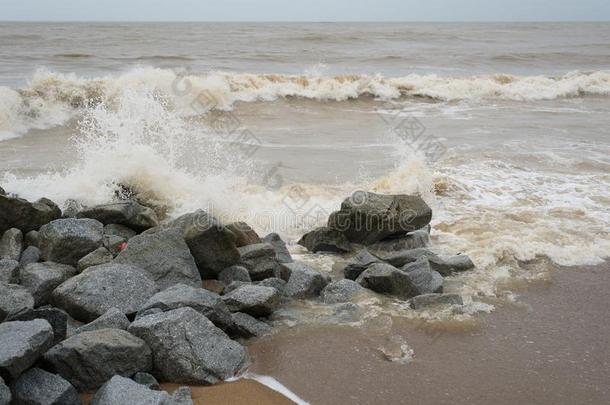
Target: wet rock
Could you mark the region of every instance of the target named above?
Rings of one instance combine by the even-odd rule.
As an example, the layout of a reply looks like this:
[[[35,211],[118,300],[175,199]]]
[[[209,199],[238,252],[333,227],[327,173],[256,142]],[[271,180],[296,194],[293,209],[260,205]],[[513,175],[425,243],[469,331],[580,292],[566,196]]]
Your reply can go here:
[[[224,269],[235,264],[239,261],[240,255],[237,249],[235,235],[212,216],[201,210],[196,211],[196,212],[184,215],[171,222],[167,227],[174,227],[182,230],[186,242],[193,256],[201,274],[202,278],[214,278]]]
[[[1,187],[0,188],[0,195],[5,196],[6,194],[5,190]]]
[[[275,257],[275,251],[272,245],[264,243],[259,244],[254,244],[238,248],[240,255],[239,265],[247,269],[249,273],[251,280],[256,281],[263,280],[270,277],[275,277],[279,276],[280,270],[280,266]]]
[[[471,259],[466,255],[457,255],[443,258],[437,257],[429,259],[431,267],[442,275],[444,276],[448,276],[454,273],[466,271],[473,269],[475,266]]]
[[[33,368],[24,373],[10,386],[13,394],[13,400],[15,404],[42,405],[54,404],[69,405],[81,405],[81,401],[78,393],[74,387],[67,381],[61,377],[38,368]]]
[[[0,259],[12,260],[19,261],[23,250],[23,235],[20,230],[15,228],[11,228],[5,232],[0,239]]]
[[[373,255],[372,255],[368,250],[364,249],[360,251],[353,257],[348,264],[343,270],[345,278],[352,280],[356,280],[361,273],[368,268],[371,264],[376,263],[380,263],[381,261],[379,258]]]
[[[442,262],[438,255],[431,251],[427,249],[423,248],[414,248],[416,249],[411,249],[387,252],[379,254],[379,257],[388,263],[396,267],[402,267],[407,264],[414,262],[422,258],[427,258],[430,262],[435,261]]]
[[[236,222],[226,225],[227,229],[232,232],[235,236],[236,240],[235,241],[237,247],[247,246],[248,245],[262,243],[261,239],[257,233],[247,223],[243,222]]]
[[[62,218],[76,218],[78,213],[86,208],[83,203],[74,199],[69,199],[64,202],[63,207],[63,211]]]
[[[53,340],[53,345],[54,345],[66,339],[67,333],[68,315],[63,311],[59,309],[51,307],[43,307],[35,309],[26,309],[10,316],[6,321],[29,321],[37,319],[42,319],[47,321],[52,327],[54,339]]]
[[[380,241],[368,246],[369,251],[377,256],[390,255],[394,252],[396,252],[413,249],[424,248],[429,245],[429,233],[424,230],[417,230],[419,231],[412,232],[402,236]]]
[[[171,405],[171,399],[169,394],[163,391],[152,390],[128,378],[127,379],[118,375],[113,377],[98,390],[92,399],[91,405]]]
[[[93,321],[87,324],[83,325],[76,329],[75,334],[97,330],[104,329],[114,329],[127,330],[130,324],[128,318],[124,315],[122,311],[117,308],[110,308],[110,309]]]
[[[38,247],[39,235],[38,231],[34,230],[33,231],[27,232],[24,237],[24,244],[26,247],[35,246],[33,247]]]
[[[342,253],[351,251],[351,245],[343,233],[342,233],[337,230],[326,227],[320,227],[302,236],[302,237],[298,242],[299,245],[303,246],[312,252],[329,252]]]
[[[267,316],[277,309],[280,303],[280,294],[275,288],[255,285],[244,285],[223,296],[222,299],[227,305],[230,311],[235,312],[243,312],[256,317],[262,317]]]
[[[4,381],[1,376],[0,379],[0,405],[10,405],[12,399],[12,395],[10,390],[9,387],[5,385]]]
[[[25,322],[17,321],[0,323],[0,359],[0,378],[15,380],[23,372],[32,366],[44,352],[50,348],[53,341],[53,331],[51,326],[47,321],[40,319]]]
[[[117,263],[134,265],[148,272],[156,283],[162,289],[178,284],[183,284],[200,287],[202,281],[198,269],[180,230],[176,229],[166,229],[155,233],[136,236],[130,239],[127,248],[117,255],[115,262]]]
[[[129,331],[147,342],[153,353],[153,373],[165,381],[178,383],[197,384],[214,384],[233,376],[244,367],[247,361],[247,352],[239,343],[233,341],[204,316],[193,309],[187,307],[147,316],[139,319],[131,324]]]
[[[247,314],[238,312],[232,314],[233,326],[231,329],[231,333],[236,336],[247,338],[256,337],[264,335],[271,332],[272,328],[267,324]]]
[[[118,224],[108,224],[104,226],[104,235],[111,235],[118,236],[122,238],[126,241],[137,235],[137,232],[126,226]]]
[[[153,210],[134,201],[121,201],[121,202],[99,205],[90,208],[86,208],[77,214],[77,218],[90,218],[98,221],[105,225],[114,224],[123,225],[136,231],[141,232],[150,228],[156,227],[159,223],[157,216]]]
[[[253,284],[249,282],[237,281],[233,281],[232,283],[225,287],[223,294],[225,295],[233,291],[242,286],[247,285],[251,285]]]
[[[362,273],[356,281],[361,285],[376,292],[393,295],[404,299],[423,294],[442,291],[442,277],[438,273],[416,263],[407,266],[417,265],[408,271],[404,271],[388,264],[382,263],[375,263]]]
[[[156,285],[146,272],[134,266],[114,263],[110,263],[88,268],[81,274],[71,278],[55,289],[52,294],[52,301],[54,305],[65,310],[76,319],[83,322],[91,322],[113,307],[117,308],[129,317],[134,315],[158,290]]]
[[[282,279],[273,277],[254,283],[257,285],[269,287],[272,287],[276,289],[281,293],[279,294],[283,294],[287,282]]]
[[[136,383],[143,385],[152,390],[156,390],[157,391],[161,389],[160,385],[156,378],[150,374],[145,372],[137,372],[132,378]]]
[[[415,309],[420,309],[425,307],[443,305],[463,305],[463,300],[460,294],[444,294],[432,293],[430,294],[425,294],[414,297],[409,300],[410,306]]]
[[[122,237],[114,235],[104,235],[102,240],[102,244],[104,248],[105,248],[115,257],[120,253],[122,248],[123,244],[128,241]]]
[[[227,268],[220,272],[218,279],[226,285],[230,284],[234,281],[238,281],[251,282],[250,274],[246,268],[238,265],[234,265]]]
[[[73,219],[61,219],[55,220],[41,227],[39,233],[39,246],[41,253],[41,258],[45,261],[49,261],[76,266],[80,259],[98,248],[102,245],[103,228],[102,224],[97,221],[90,219]]]
[[[363,287],[359,284],[352,280],[346,279],[342,279],[329,284],[321,291],[321,297],[324,302],[330,304],[342,303],[351,301],[355,295],[363,291]]]
[[[432,210],[419,196],[401,195],[385,195],[362,191],[358,191],[342,202],[340,210],[330,215],[328,224],[329,228],[337,230],[344,234],[349,241],[368,245],[393,236],[417,230],[428,225],[432,217]]]
[[[14,260],[0,259],[0,283],[9,284],[15,284],[19,282],[19,269],[20,263]]]
[[[175,285],[164,290],[154,295],[141,307],[140,312],[146,311],[156,307],[164,311],[168,311],[185,307],[190,307],[205,316],[218,327],[225,329],[232,325],[231,313],[228,308],[219,295],[202,288],[197,288],[185,285]]]
[[[150,371],[152,364],[152,357],[150,348],[144,341],[126,331],[117,329],[101,329],[93,331],[85,332],[73,336],[53,347],[44,355],[44,359],[57,373],[70,382],[80,391],[84,391],[96,389],[115,375],[130,376],[140,371]]]
[[[33,246],[28,246],[22,253],[19,263],[20,267],[24,267],[28,265],[28,264],[37,263],[40,259],[40,251],[37,247]]]
[[[435,293],[442,293],[443,277],[436,271],[432,269],[427,258],[423,257],[416,261],[402,267],[401,270],[407,273],[411,280],[412,284],[415,288],[416,295]]]
[[[40,263],[33,263],[26,266],[20,270],[20,275],[21,285],[27,289],[33,295],[35,302],[35,306],[39,306],[47,304],[53,290],[65,281],[76,274],[76,269],[72,266],[51,262],[44,262]]]
[[[91,267],[111,262],[113,259],[113,255],[106,248],[102,246],[80,259],[77,264],[77,268],[78,272],[81,272],[90,267]]]
[[[24,310],[33,309],[34,305],[34,298],[26,288],[19,285],[0,283],[0,322],[14,314],[16,314]]]
[[[301,262],[283,264],[291,270],[291,274],[284,290],[284,295],[293,298],[309,298],[318,296],[324,287],[328,284],[329,280],[327,276],[312,268]]]
[[[276,254],[276,260],[280,263],[289,263],[293,261],[293,260],[287,248],[286,244],[277,233],[270,233],[262,239],[262,242],[267,243],[273,246]]]
[[[183,386],[175,390],[172,394],[172,405],[193,405],[192,395],[192,391],[190,387]]]
[[[58,214],[56,207],[49,206],[41,202],[37,202],[31,203],[26,200],[18,198],[0,195],[0,234],[11,228],[16,228],[20,230],[24,233],[34,230],[38,230],[42,226],[60,217],[61,213]]]

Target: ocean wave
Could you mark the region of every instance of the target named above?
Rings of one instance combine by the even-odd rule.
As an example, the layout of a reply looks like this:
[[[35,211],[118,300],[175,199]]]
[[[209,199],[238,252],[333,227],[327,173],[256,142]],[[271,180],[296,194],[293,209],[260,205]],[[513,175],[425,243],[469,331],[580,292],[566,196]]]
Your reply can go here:
[[[57,123],[84,108],[104,101],[111,105],[125,90],[153,92],[166,100],[168,106],[184,116],[201,114],[211,109],[230,110],[238,102],[272,101],[283,98],[300,98],[321,101],[343,101],[366,97],[371,97],[381,101],[413,97],[439,101],[466,100],[481,103],[498,100],[530,101],[555,99],[565,97],[610,96],[610,72],[603,71],[589,72],[573,72],[557,76],[532,76],[496,75],[465,77],[448,77],[412,74],[401,77],[384,77],[380,75],[321,75],[316,72],[300,75],[213,72],[201,75],[179,75],[172,70],[147,67],[139,67],[118,75],[88,78],[39,70],[31,79],[28,86],[20,89],[0,88],[0,131],[19,132],[30,127]],[[206,105],[202,110],[193,108],[194,103],[203,100]],[[49,121],[50,112],[56,116]]]

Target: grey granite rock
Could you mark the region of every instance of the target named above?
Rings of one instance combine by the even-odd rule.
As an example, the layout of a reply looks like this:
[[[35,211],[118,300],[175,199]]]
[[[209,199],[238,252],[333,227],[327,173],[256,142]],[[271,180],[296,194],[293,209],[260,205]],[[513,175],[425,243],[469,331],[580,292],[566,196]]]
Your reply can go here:
[[[157,216],[153,210],[134,201],[123,201],[114,203],[98,205],[93,207],[84,209],[77,214],[77,218],[91,218],[96,220],[105,225],[114,224],[120,224],[139,232],[149,229],[158,225],[159,221]]]
[[[24,267],[29,264],[36,263],[40,261],[40,251],[37,247],[33,246],[28,246],[22,253],[19,263],[20,267]]]
[[[409,300],[410,306],[415,309],[420,309],[426,307],[441,305],[463,305],[463,300],[460,294],[444,294],[432,293],[430,294],[425,294],[414,297]]]
[[[285,242],[281,238],[277,233],[270,233],[263,238],[262,242],[272,245],[276,253],[276,258],[279,263],[289,263],[293,261]]]
[[[0,259],[0,283],[9,284],[17,284],[19,281],[19,269],[20,263],[14,260]]]
[[[111,235],[118,236],[126,240],[126,241],[137,235],[135,231],[128,227],[123,225],[117,224],[108,224],[104,226],[104,235]]]
[[[232,312],[243,312],[256,317],[260,317],[267,316],[277,309],[280,303],[280,294],[275,288],[255,285],[244,285],[221,297]]]
[[[254,230],[254,229],[244,222],[235,222],[227,225],[226,228],[230,231],[235,235],[235,242],[237,247],[240,247],[253,244],[257,244],[262,242],[258,234]]]
[[[163,391],[152,390],[143,385],[139,384],[131,379],[116,375],[103,385],[96,393],[92,399],[91,405],[172,405],[171,398],[169,394]]]
[[[41,254],[41,258],[45,261],[49,261],[76,266],[80,259],[98,248],[102,245],[103,228],[102,224],[97,221],[90,219],[71,219],[59,219],[51,222],[41,227],[39,233],[39,247]]]
[[[344,269],[344,274],[345,278],[352,280],[356,280],[361,273],[368,268],[371,264],[376,263],[380,263],[381,259],[373,255],[366,249],[362,249],[353,257]]]
[[[143,385],[152,390],[159,391],[161,388],[159,383],[156,378],[152,375],[146,372],[137,372],[132,378],[136,383]]]
[[[0,379],[0,405],[10,405],[12,399],[12,395],[10,390],[8,386],[4,383],[4,381],[1,376]]]
[[[234,281],[239,281],[250,282],[252,281],[250,275],[248,271],[244,266],[235,265],[227,268],[220,272],[218,279],[226,285],[230,284]]]
[[[329,283],[321,292],[321,297],[324,302],[330,304],[342,303],[351,301],[355,295],[363,291],[363,287],[359,284],[352,280],[345,279],[344,279]]]
[[[33,365],[44,352],[50,348],[53,342],[53,331],[51,326],[46,320],[40,319],[24,322],[20,321],[5,322],[0,324],[0,361],[0,377],[13,380],[19,377],[22,373]]]
[[[20,269],[20,279],[21,285],[27,289],[33,295],[35,302],[35,306],[39,306],[47,304],[53,290],[65,281],[76,274],[76,269],[68,265],[51,262],[43,262],[39,263],[32,263]]]
[[[335,229],[332,229],[328,227],[320,227],[302,236],[302,237],[298,242],[299,245],[303,246],[312,252],[328,252],[343,253],[351,251],[352,248],[350,243],[343,233]]]
[[[15,228],[11,228],[5,232],[0,239],[0,259],[12,260],[19,261],[24,247],[23,244],[23,234],[20,230]]]
[[[34,298],[26,288],[20,285],[0,283],[0,323],[6,318],[25,310],[34,308]]]
[[[53,345],[54,345],[66,339],[67,333],[68,315],[63,311],[57,308],[50,307],[44,307],[33,309],[26,309],[10,316],[6,321],[29,321],[37,319],[42,319],[47,321],[51,326],[53,330]]]
[[[265,243],[259,243],[245,246],[238,248],[240,255],[239,265],[247,269],[249,273],[251,280],[256,281],[263,280],[270,277],[279,277],[280,273],[280,266],[276,259],[275,251],[272,245]]]
[[[82,403],[77,390],[67,381],[58,375],[50,373],[39,368],[32,368],[21,375],[16,381],[11,384],[14,404],[19,405],[81,405]]]
[[[307,265],[301,262],[295,262],[283,264],[291,270],[291,274],[284,290],[284,295],[293,298],[310,298],[318,296],[324,287],[328,284],[329,280],[328,277]]]
[[[117,308],[111,308],[95,320],[76,329],[75,334],[102,329],[116,329],[127,330],[130,324],[129,320],[122,311]]]
[[[102,246],[80,259],[77,264],[77,268],[78,272],[81,272],[90,267],[91,267],[111,262],[113,259],[113,255],[106,248]]]

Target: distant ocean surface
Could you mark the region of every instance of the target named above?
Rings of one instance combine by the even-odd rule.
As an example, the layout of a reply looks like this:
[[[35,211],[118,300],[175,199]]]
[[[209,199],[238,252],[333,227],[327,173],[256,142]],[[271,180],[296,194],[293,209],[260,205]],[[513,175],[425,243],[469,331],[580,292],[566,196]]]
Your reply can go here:
[[[110,201],[120,185],[129,185],[170,217],[201,207],[226,220],[244,220],[262,232],[277,231],[292,242],[334,210],[347,195],[360,189],[389,193],[420,193],[434,209],[433,242],[439,249],[470,254],[479,269],[457,278],[465,292],[488,296],[496,296],[498,283],[509,278],[537,278],[539,271],[523,264],[535,260],[563,265],[595,264],[610,256],[610,23],[478,24],[206,24],[0,23],[0,186],[26,198],[50,197],[61,205],[71,198],[88,205]]]

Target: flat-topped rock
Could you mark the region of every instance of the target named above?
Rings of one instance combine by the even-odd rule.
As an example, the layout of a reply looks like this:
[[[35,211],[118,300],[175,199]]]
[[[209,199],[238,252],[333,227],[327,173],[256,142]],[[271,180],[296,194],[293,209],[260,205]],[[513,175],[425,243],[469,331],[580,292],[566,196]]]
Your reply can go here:
[[[47,321],[52,327],[54,337],[53,344],[54,345],[66,339],[67,334],[68,316],[65,312],[57,308],[47,306],[34,309],[26,309],[10,316],[6,321],[29,321],[37,319],[42,319]]]
[[[129,317],[134,315],[158,290],[155,283],[146,272],[137,267],[123,264],[109,263],[88,268],[81,274],[71,278],[56,288],[51,295],[51,302],[56,306],[65,310],[73,317],[82,322],[92,322],[111,308],[116,307]]]

